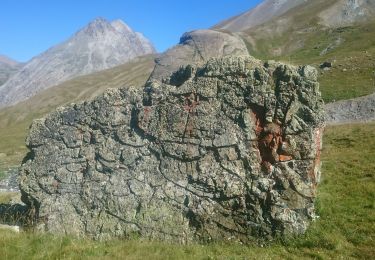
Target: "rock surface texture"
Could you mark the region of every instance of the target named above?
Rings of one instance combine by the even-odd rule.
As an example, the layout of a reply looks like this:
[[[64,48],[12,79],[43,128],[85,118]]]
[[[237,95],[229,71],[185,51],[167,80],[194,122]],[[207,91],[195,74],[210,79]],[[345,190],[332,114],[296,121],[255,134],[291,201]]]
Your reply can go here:
[[[227,33],[220,32],[212,30],[198,30],[184,33],[180,39],[179,44],[169,49],[156,59],[156,64],[153,72],[151,78],[159,81],[168,80],[172,73],[177,70],[182,66],[185,66],[189,64],[198,64],[202,65],[212,58],[218,58],[228,56],[248,56],[248,50],[243,40],[238,36]]]
[[[187,242],[194,240],[238,240],[245,242],[268,239],[281,235],[304,233],[314,215],[314,200],[319,179],[321,139],[324,125],[323,103],[319,92],[315,69],[309,66],[297,67],[271,62],[264,63],[251,57],[228,57],[211,60],[203,66],[186,66],[173,73],[167,83],[152,81],[148,82],[143,91],[131,88],[110,90],[93,101],[61,108],[42,119],[34,121],[26,143],[31,150],[20,170],[20,185],[23,200],[35,213],[40,229],[51,232],[83,235],[101,239],[118,236],[125,237],[136,234],[142,237]]]

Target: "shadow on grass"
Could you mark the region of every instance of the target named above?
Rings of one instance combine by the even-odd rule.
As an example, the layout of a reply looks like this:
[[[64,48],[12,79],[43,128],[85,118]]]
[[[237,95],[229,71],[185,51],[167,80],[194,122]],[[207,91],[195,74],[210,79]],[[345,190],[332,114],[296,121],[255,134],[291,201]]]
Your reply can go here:
[[[30,216],[32,215],[29,209],[26,205],[18,204],[6,204],[2,203],[4,204],[0,204],[0,224],[25,227],[30,227],[32,223],[33,222],[31,217]]]

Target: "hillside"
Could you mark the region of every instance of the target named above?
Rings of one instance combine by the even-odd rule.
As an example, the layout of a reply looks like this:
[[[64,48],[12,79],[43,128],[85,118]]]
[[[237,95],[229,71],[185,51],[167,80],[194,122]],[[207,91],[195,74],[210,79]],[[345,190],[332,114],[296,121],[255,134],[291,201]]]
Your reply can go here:
[[[365,22],[373,18],[375,11],[375,2],[366,0],[302,0],[298,1],[292,0],[265,0],[253,8],[241,14],[223,21],[214,26],[212,28],[227,30],[233,32],[242,32],[256,27],[260,25],[274,24],[278,29],[269,27],[272,31],[283,30],[295,25],[293,17],[300,16],[307,20],[314,19],[317,24],[330,28],[334,28],[346,26],[361,22]]]
[[[375,57],[375,2],[358,0],[354,1],[342,0],[316,0],[312,1],[308,0],[301,5],[295,6],[290,5],[287,11],[275,14],[265,23],[255,26],[251,23],[243,26],[248,28],[237,32],[246,42],[250,53],[256,57],[264,59],[272,59],[285,61],[297,64],[312,64],[318,67],[324,62],[333,62],[333,67],[321,71],[320,80],[322,93],[326,102],[347,99],[366,95],[375,91],[374,83]],[[259,7],[272,1],[264,1]],[[220,29],[225,29],[225,22]],[[289,1],[275,1],[285,3]]]
[[[321,70],[320,80],[322,93],[326,102],[330,102],[340,100],[367,95],[375,92],[374,81],[375,57],[375,21],[371,21],[363,24],[332,29],[322,28],[322,27],[309,30],[293,29],[284,34],[276,34],[271,37],[263,34],[262,29],[257,29],[254,33],[250,31],[244,33],[243,35],[247,42],[251,53],[258,57],[262,57],[265,59],[273,59],[289,61],[296,64],[312,64],[318,67],[325,62],[332,62],[332,67],[325,70]]]
[[[154,55],[149,55],[135,59],[135,60],[120,66],[88,75],[75,78],[52,88],[43,91],[31,98],[16,105],[6,108],[0,110],[0,170],[5,167],[17,164],[21,161],[26,152],[26,148],[24,142],[27,132],[27,130],[33,119],[38,118],[51,111],[57,107],[68,103],[77,102],[90,99],[102,93],[109,88],[117,88],[125,86],[142,86],[150,75],[154,67]]]
[[[102,18],[97,18],[64,42],[52,47],[46,51],[35,57],[24,65],[20,71],[12,76],[5,84],[0,87],[0,107],[12,105],[36,95],[38,92],[78,76],[88,74],[123,64],[138,56],[155,53],[153,45],[141,33],[135,32],[121,20],[117,20],[110,22]]]
[[[263,24],[283,14],[294,7],[303,4],[308,0],[297,1],[293,0],[265,0],[258,5],[254,8],[234,17],[228,19],[214,26],[213,25],[213,29],[222,29],[227,30],[233,32],[238,32],[255,27],[255,26]]]

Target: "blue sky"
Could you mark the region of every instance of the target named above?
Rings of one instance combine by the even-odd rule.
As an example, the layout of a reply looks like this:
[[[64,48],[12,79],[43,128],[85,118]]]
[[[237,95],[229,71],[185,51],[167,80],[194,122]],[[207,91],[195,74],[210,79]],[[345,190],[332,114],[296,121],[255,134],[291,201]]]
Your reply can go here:
[[[103,17],[109,20],[121,19],[135,30],[141,32],[153,42],[156,48],[160,52],[177,43],[183,32],[209,27],[223,20],[248,10],[258,4],[262,0],[195,0],[181,1],[161,0],[157,1],[149,0],[1,0],[0,7],[0,54],[6,55],[19,61],[26,61],[56,44],[66,39],[96,17]]]

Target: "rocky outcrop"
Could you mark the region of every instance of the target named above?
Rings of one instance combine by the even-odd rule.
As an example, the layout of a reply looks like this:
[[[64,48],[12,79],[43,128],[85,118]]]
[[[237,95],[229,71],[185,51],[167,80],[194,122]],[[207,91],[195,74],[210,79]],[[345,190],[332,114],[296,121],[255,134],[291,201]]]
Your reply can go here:
[[[375,94],[371,94],[366,96],[353,99],[339,101],[327,104],[325,108],[327,114],[326,119],[328,124],[336,124],[355,123],[359,123],[375,121]]]
[[[251,57],[227,57],[219,59],[213,59],[203,66],[186,66],[179,69],[164,83],[153,80],[146,84],[143,92],[133,88],[112,89],[93,101],[62,108],[33,123],[27,141],[30,151],[20,170],[20,184],[22,199],[35,214],[39,229],[51,232],[84,235],[97,238],[122,237],[137,235],[149,238],[187,242],[194,240],[239,240],[246,242],[261,239],[271,239],[275,236],[304,233],[314,215],[314,201],[320,176],[320,155],[322,131],[324,126],[323,102],[320,96],[316,70],[310,66],[298,67],[271,62],[265,64]]]
[[[320,23],[328,27],[339,27],[352,25],[361,22],[368,22],[369,20],[373,20],[375,13],[375,2],[366,0],[336,0],[333,4],[324,10],[319,13]]]
[[[217,58],[234,55],[235,56],[248,56],[248,50],[243,40],[238,36],[226,33],[210,30],[195,30],[197,31],[188,32],[182,35],[179,44],[169,49],[157,58],[155,67],[153,72],[151,75],[151,79],[159,81],[168,80],[172,73],[181,67],[190,64],[202,65],[212,58]]]
[[[139,56],[155,53],[153,45],[141,34],[130,29],[125,23],[120,20],[113,21],[112,23],[102,18],[97,18],[64,42],[52,47],[46,51],[27,62],[18,73],[14,74],[6,83],[0,87],[0,107],[12,105],[29,98],[46,89],[57,85],[69,79],[79,76],[114,67],[125,63]]]

